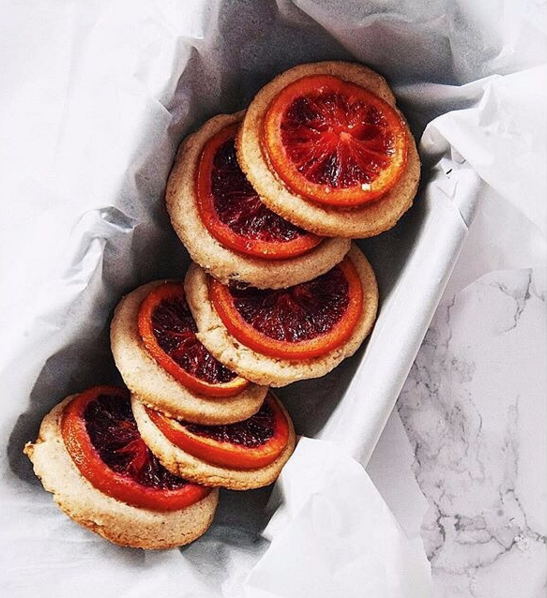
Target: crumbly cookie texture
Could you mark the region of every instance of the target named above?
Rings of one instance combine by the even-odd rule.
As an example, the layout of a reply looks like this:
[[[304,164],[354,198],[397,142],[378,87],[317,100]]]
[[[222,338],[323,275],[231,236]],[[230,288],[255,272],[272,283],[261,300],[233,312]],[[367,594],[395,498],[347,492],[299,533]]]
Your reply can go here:
[[[194,392],[182,385],[160,366],[148,353],[142,343],[138,330],[138,311],[143,300],[152,290],[165,281],[154,281],[138,288],[123,298],[116,309],[111,327],[111,347],[115,362],[127,386],[143,403],[173,418],[206,425],[215,425],[233,423],[246,419],[258,411],[267,393],[267,387],[252,384],[233,397],[209,397]]]
[[[76,395],[68,397],[44,417],[36,443],[26,443],[24,451],[33,464],[35,472],[46,490],[52,493],[55,503],[74,521],[118,545],[137,548],[156,549],[170,548],[190,543],[202,535],[211,526],[218,501],[218,491],[214,490],[200,501],[182,510],[167,512],[134,507],[109,496],[96,489],[78,470],[67,451],[61,434],[60,425],[63,409]]]
[[[340,238],[323,240],[320,244],[305,254],[293,258],[281,260],[271,260],[258,258],[238,253],[224,246],[212,236],[202,221],[197,208],[196,181],[200,156],[205,145],[210,138],[225,127],[242,119],[244,112],[229,115],[219,115],[209,120],[194,134],[188,137],[179,149],[168,182],[166,192],[166,203],[173,227],[194,261],[200,265],[204,270],[224,284],[234,281],[244,282],[259,288],[285,288],[314,278],[326,272],[343,259],[350,246],[349,240]]]
[[[295,434],[293,424],[284,407],[279,403],[289,423],[289,438],[286,448],[274,462],[264,467],[257,469],[235,469],[214,465],[187,453],[167,439],[152,421],[146,412],[145,408],[136,398],[132,396],[132,408],[139,431],[142,437],[151,450],[158,458],[164,467],[176,475],[203,485],[217,487],[222,487],[234,490],[247,490],[261,487],[271,484],[276,480],[285,464],[294,450],[295,444]]]
[[[270,209],[289,221],[316,234],[335,237],[362,238],[374,236],[393,227],[400,218],[411,206],[417,191],[420,175],[420,161],[414,140],[408,128],[409,149],[406,169],[398,183],[379,200],[350,209],[336,208],[311,201],[290,191],[276,174],[262,148],[261,137],[264,116],[271,102],[280,91],[292,82],[305,76],[322,74],[336,76],[346,81],[354,83],[374,93],[395,108],[395,99],[385,79],[370,69],[361,65],[343,62],[320,62],[297,66],[281,74],[259,91],[248,108],[237,138],[237,153],[239,162],[248,179]]]
[[[301,360],[290,360],[263,355],[243,345],[229,333],[213,306],[209,296],[207,276],[203,270],[194,264],[189,268],[185,282],[185,288],[189,305],[199,329],[198,338],[217,359],[244,377],[258,384],[265,384],[275,387],[281,387],[299,380],[321,377],[331,371],[344,359],[354,354],[371,330],[376,317],[378,305],[378,289],[374,272],[368,261],[359,249],[354,244],[348,254],[355,267],[361,280],[363,291],[363,309],[357,325],[351,337],[346,343],[322,356]]]

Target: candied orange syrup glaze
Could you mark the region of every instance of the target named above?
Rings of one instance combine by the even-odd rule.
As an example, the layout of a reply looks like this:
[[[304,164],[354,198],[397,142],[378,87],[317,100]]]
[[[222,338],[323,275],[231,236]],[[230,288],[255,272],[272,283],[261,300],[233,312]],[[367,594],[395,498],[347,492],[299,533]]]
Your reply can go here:
[[[210,233],[214,237],[224,246],[234,251],[254,257],[279,260],[291,258],[304,254],[318,245],[322,238],[302,230],[284,220],[269,210],[262,202],[247,180],[237,163],[234,147],[227,147],[235,138],[240,123],[235,123],[222,129],[207,141],[200,157],[196,184],[197,206],[201,220]],[[226,213],[224,219],[232,222],[232,226],[221,220],[216,205],[217,199],[222,202]],[[213,189],[214,178],[218,189]],[[215,199],[215,193],[224,196]],[[272,237],[268,241],[263,237]]]
[[[359,86],[330,75],[311,75],[297,80],[287,86],[272,100],[263,119],[262,144],[275,172],[292,191],[310,200],[331,206],[348,208],[379,199],[399,181],[406,167],[408,151],[408,138],[405,124],[396,110],[378,96]]]
[[[182,367],[159,345],[154,326],[154,314],[164,301],[186,301],[183,282],[166,281],[151,291],[141,304],[138,315],[138,328],[140,336],[147,351],[161,367],[183,385],[194,392],[210,397],[230,397],[239,394],[249,386],[250,382],[234,374],[232,379],[226,382],[218,382],[212,383],[191,374]],[[195,337],[195,331],[189,329],[183,332],[173,332],[181,337],[181,342],[190,341],[195,344],[199,342]],[[204,349],[200,352],[208,359],[215,359]],[[218,368],[225,368],[219,364]]]
[[[162,489],[144,485],[138,482],[129,475],[124,475],[111,469],[101,458],[97,449],[92,443],[86,427],[85,414],[87,407],[101,395],[117,397],[122,401],[129,401],[129,392],[125,389],[107,386],[98,386],[87,390],[80,394],[65,407],[61,420],[61,433],[66,449],[79,471],[96,489],[109,496],[132,506],[161,511],[173,511],[182,509],[197,502],[209,494],[210,489],[193,483],[185,483],[182,487],[174,489]],[[138,452],[149,451],[140,437],[131,442],[142,443],[143,447],[126,445],[125,450]]]
[[[287,445],[289,433],[289,425],[286,417],[274,398],[270,393],[266,399],[267,406],[273,411],[273,435],[263,443],[257,446],[249,447],[242,444],[233,443],[228,440],[222,441],[206,436],[193,433],[188,429],[187,424],[170,419],[155,411],[147,408],[147,413],[152,421],[169,440],[186,452],[211,464],[238,469],[255,469],[267,466],[276,460]],[[253,420],[257,416],[253,416],[243,422],[222,426],[206,426],[210,429],[218,428],[220,436],[230,437],[231,429],[244,427],[249,420]],[[202,426],[192,426],[198,429]]]
[[[348,256],[336,268],[340,268],[348,284],[348,305],[340,320],[328,331],[310,339],[294,342],[275,339],[268,336],[255,328],[243,318],[236,306],[229,287],[213,279],[209,279],[209,294],[214,307],[223,323],[231,335],[246,346],[264,355],[292,360],[299,360],[321,356],[342,345],[350,338],[359,320],[362,311],[363,295],[360,277]]]

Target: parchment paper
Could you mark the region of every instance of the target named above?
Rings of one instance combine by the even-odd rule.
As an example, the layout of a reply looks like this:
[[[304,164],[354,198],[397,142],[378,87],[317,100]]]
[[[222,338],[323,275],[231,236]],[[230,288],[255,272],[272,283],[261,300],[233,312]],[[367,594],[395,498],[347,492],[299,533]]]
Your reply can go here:
[[[153,592],[179,596],[304,596],[428,596],[428,569],[419,539],[406,537],[359,463],[366,465],[399,392],[461,248],[486,184],[496,187],[488,161],[505,160],[510,171],[515,154],[481,155],[479,139],[488,133],[503,136],[511,110],[496,111],[513,88],[534,87],[538,65],[544,62],[545,32],[540,30],[540,6],[502,2],[412,3],[299,1],[98,2],[5,4],[2,59],[7,67],[2,129],[8,133],[2,156],[9,201],[2,204],[2,277],[9,291],[2,296],[3,436],[2,568],[7,595],[20,598],[41,592],[49,596],[150,596]],[[119,381],[108,348],[108,323],[120,295],[151,279],[182,276],[189,259],[169,225],[161,197],[178,142],[211,115],[242,109],[263,84],[291,65],[325,59],[359,60],[387,76],[417,138],[422,135],[423,181],[413,209],[394,230],[360,244],[378,272],[382,308],[372,336],[359,353],[322,380],[298,383],[280,391],[300,433],[315,440],[303,439],[270,499],[270,489],[244,493],[224,492],[214,526],[201,540],[184,549],[154,553],[116,548],[75,525],[54,507],[21,452],[24,441],[35,438],[42,416],[64,396],[93,384]],[[528,139],[523,139],[517,159],[538,160]]]

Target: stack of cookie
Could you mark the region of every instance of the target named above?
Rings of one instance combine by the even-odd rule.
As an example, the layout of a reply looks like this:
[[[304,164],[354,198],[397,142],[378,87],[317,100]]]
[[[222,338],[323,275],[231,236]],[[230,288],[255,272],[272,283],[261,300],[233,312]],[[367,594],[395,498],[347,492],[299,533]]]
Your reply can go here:
[[[268,387],[280,387],[299,380],[322,377],[356,351],[373,327],[378,305],[376,278],[368,261],[351,239],[376,235],[393,226],[412,203],[418,185],[419,162],[414,141],[384,79],[366,67],[339,61],[298,66],[280,75],[260,91],[245,112],[214,117],[181,145],[167,187],[167,207],[174,228],[194,261],[183,280],[162,280],[143,285],[122,299],[113,317],[111,339],[113,356],[128,390],[99,386],[64,401],[44,419],[38,441],[25,448],[43,482],[64,511],[79,522],[119,544],[153,549],[191,542],[210,526],[218,498],[218,486],[242,491],[273,483],[295,447],[295,435],[290,416]]]

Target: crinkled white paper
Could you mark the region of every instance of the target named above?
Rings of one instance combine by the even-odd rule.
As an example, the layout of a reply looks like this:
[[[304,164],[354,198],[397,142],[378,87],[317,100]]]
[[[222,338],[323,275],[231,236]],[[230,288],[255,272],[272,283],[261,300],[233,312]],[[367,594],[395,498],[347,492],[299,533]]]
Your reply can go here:
[[[370,474],[407,534],[401,531],[359,463],[367,463],[406,376],[478,208],[496,209],[487,191],[520,184],[510,174],[515,165],[531,175],[538,158],[533,126],[514,117],[526,87],[535,89],[546,41],[534,6],[511,2],[405,3],[311,0],[267,2],[206,0],[117,2],[97,0],[89,2],[33,2],[5,4],[2,22],[2,129],[3,195],[1,226],[2,320],[2,588],[8,596],[151,596],[300,596],[319,583],[328,596],[428,596],[427,564],[416,535],[416,515],[424,506],[414,494],[408,509],[386,481],[403,478],[410,497],[417,491],[408,477],[408,451],[371,465]],[[243,108],[261,86],[282,70],[303,62],[331,59],[359,60],[387,76],[417,138],[425,131],[420,151],[424,162],[423,182],[414,207],[394,230],[361,244],[377,271],[381,295],[381,314],[367,346],[322,380],[298,383],[280,391],[301,434],[330,442],[303,440],[269,503],[269,489],[243,493],[224,492],[214,525],[205,536],[187,548],[156,553],[117,548],[76,525],[58,511],[33,474],[22,448],[25,441],[35,438],[42,416],[64,396],[93,384],[118,381],[108,345],[108,321],[120,295],[153,278],[182,276],[189,258],[171,229],[163,205],[163,190],[178,142],[210,116]],[[499,161],[506,163],[506,178],[500,177]],[[401,438],[389,426],[385,438]],[[461,273],[460,284],[476,273]],[[530,246],[541,242],[531,234]],[[276,513],[263,536],[271,512]]]
[[[376,488],[357,462],[352,460],[333,443],[301,438],[293,458],[284,469],[276,487],[277,498],[282,499],[282,505],[274,514],[263,534],[271,543],[270,548],[249,575],[245,587],[248,595],[263,598],[297,598],[306,595],[322,598],[337,596],[357,597],[381,593],[383,598],[425,598],[428,594],[429,566],[424,557],[421,540],[409,542]]]

